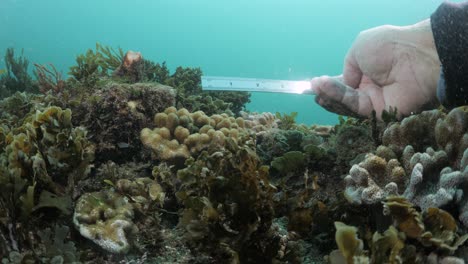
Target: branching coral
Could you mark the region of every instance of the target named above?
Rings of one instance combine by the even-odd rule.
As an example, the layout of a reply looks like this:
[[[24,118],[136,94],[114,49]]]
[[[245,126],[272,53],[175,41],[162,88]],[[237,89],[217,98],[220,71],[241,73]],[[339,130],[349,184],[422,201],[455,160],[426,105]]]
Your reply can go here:
[[[411,176],[410,181],[403,195],[411,201],[419,206],[424,210],[428,209],[430,207],[441,207],[453,202],[459,206],[460,214],[459,219],[468,227],[468,215],[464,209],[468,207],[467,195],[464,191],[464,187],[468,181],[468,164],[461,164],[463,171],[454,171],[451,167],[446,167],[441,170],[436,168],[440,161],[432,160],[423,165],[425,163],[418,163],[413,166],[413,170]],[[465,155],[468,156],[468,151],[465,149]],[[431,167],[436,169],[426,169]],[[441,152],[445,154],[442,150]]]
[[[429,147],[438,148],[446,152],[450,161],[459,162],[463,154],[463,152],[468,146],[468,136],[467,132],[468,122],[468,107],[458,107],[446,114],[438,110],[426,111],[418,115],[411,116],[405,119],[400,123],[396,123],[387,128],[383,136],[383,145],[389,146],[399,157],[407,145],[412,145],[415,150],[419,152],[424,150]]]
[[[434,130],[435,132],[435,137],[437,144],[441,150],[445,151],[448,157],[449,161],[453,161],[455,167],[460,164],[461,159],[464,151],[468,148],[468,106],[460,107],[450,111],[448,115],[444,118],[438,119]]]
[[[368,204],[374,204],[379,202],[387,196],[390,195],[396,195],[398,192],[397,182],[401,183],[405,181],[405,172],[396,159],[393,159],[387,162],[385,159],[368,153],[365,160],[359,164],[352,167],[349,174],[345,179],[346,189],[344,193],[349,202],[359,204],[363,203]],[[385,184],[384,188],[380,187]]]
[[[423,113],[419,116],[413,116],[389,127],[384,134],[384,142],[389,145],[378,147],[377,153],[389,159],[388,163],[398,164],[391,169],[383,167],[385,159],[369,154],[364,162],[351,168],[350,175],[345,178],[347,187],[345,193],[349,200],[355,203],[375,204],[389,195],[401,194],[414,204],[425,210],[431,207],[441,207],[456,204],[460,211],[460,220],[468,226],[468,217],[464,212],[468,200],[464,191],[464,187],[468,181],[467,157],[465,138],[468,125],[466,108],[462,107],[453,110],[447,115],[435,110]],[[371,172],[366,164],[372,161],[381,160],[380,172]],[[422,136],[419,128],[424,128],[429,135],[418,141],[418,137]],[[413,145],[401,146],[408,143],[406,137],[415,141]],[[428,147],[423,152],[416,152],[424,146]],[[395,156],[401,160],[402,165],[400,166]],[[407,180],[403,175],[411,175]],[[452,137],[446,137],[450,131]],[[395,135],[403,136],[400,140]],[[430,145],[440,150],[433,149]]]

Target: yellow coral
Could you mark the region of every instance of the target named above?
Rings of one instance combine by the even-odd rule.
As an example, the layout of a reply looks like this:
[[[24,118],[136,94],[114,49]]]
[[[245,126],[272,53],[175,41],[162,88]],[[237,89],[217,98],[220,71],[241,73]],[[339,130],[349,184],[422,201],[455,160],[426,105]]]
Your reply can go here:
[[[166,125],[167,119],[167,114],[163,113],[157,113],[154,118],[154,123],[155,123],[157,127],[164,127]]]
[[[185,139],[190,135],[190,131],[186,128],[181,126],[179,126],[175,129],[174,134],[175,138],[181,143],[184,143]]]
[[[146,128],[141,131],[140,137],[144,145],[151,148],[157,159],[168,160],[178,157],[182,157],[186,158],[207,148],[211,145],[224,146],[226,143],[226,138],[230,137],[236,144],[241,133],[246,133],[245,123],[242,118],[235,118],[226,114],[207,116],[201,111],[191,113],[186,109],[182,108],[178,110],[171,106],[162,113],[156,113],[154,120],[156,126],[153,130]]]

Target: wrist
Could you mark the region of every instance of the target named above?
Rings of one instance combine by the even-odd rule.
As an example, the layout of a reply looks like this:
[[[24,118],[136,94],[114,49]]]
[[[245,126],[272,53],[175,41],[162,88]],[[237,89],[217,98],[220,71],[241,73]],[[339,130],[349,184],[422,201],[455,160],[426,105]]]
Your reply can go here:
[[[431,19],[426,19],[410,26],[404,27],[407,37],[410,38],[414,45],[431,58],[435,64],[440,65],[440,60],[437,51],[432,30],[431,23]]]

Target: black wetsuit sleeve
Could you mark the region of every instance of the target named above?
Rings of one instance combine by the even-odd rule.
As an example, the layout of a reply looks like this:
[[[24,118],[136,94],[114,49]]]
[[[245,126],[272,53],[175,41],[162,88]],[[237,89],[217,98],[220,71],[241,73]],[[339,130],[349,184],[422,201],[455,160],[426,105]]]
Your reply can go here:
[[[443,2],[431,16],[431,24],[437,51],[442,65],[441,72],[441,77],[439,83],[437,94],[440,101],[446,107],[451,108],[468,104],[468,2],[457,3]]]

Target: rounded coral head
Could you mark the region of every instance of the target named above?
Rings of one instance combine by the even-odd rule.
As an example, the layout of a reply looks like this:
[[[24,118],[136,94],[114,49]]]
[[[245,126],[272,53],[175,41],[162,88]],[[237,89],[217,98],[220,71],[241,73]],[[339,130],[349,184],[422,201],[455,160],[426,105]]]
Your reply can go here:
[[[141,61],[142,59],[142,57],[141,52],[137,52],[129,50],[130,51],[127,51],[124,57],[124,62],[123,60],[124,67],[128,68],[132,66],[134,64]]]

